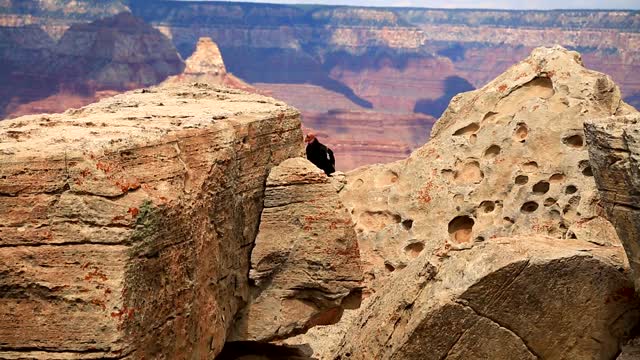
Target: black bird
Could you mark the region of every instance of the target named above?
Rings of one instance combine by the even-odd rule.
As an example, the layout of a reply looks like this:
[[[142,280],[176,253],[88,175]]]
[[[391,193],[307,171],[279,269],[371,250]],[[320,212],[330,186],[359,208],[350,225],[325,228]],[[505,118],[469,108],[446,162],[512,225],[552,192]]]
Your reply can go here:
[[[314,134],[311,133],[306,135],[305,140],[307,144],[306,149],[306,155],[307,159],[319,168],[323,170],[328,176],[335,172],[335,160],[334,155],[332,150],[318,141],[318,140]]]

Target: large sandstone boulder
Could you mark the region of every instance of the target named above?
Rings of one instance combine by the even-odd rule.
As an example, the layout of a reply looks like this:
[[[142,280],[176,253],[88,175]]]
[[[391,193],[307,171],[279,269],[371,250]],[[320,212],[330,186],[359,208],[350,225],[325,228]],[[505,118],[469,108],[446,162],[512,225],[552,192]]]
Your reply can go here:
[[[301,333],[314,326],[332,324],[340,319],[343,309],[359,306],[362,273],[356,236],[350,216],[340,201],[333,183],[322,171],[306,159],[295,158],[287,160],[272,169],[267,179],[264,205],[257,237],[251,255],[251,269],[249,275],[252,282],[252,293],[251,300],[236,323],[232,340],[258,340],[263,341],[280,339]]]
[[[628,116],[593,120],[585,123],[585,130],[593,172],[601,195],[601,202],[609,219],[613,222],[621,241],[624,246],[632,269],[634,274],[636,289],[640,289],[640,113]]]
[[[285,104],[266,97],[200,85],[132,91],[65,114],[31,116],[0,122],[0,309],[0,358],[156,358],[213,358],[221,349],[237,312],[249,298],[248,278],[250,250],[257,234],[267,175],[271,167],[302,152],[299,113]]]
[[[375,289],[389,273],[405,267],[422,253],[444,256],[452,249],[465,249],[496,237],[541,234],[559,239],[575,238],[604,245],[619,243],[614,228],[597,210],[598,197],[583,133],[584,119],[637,112],[622,101],[619,89],[607,75],[584,68],[579,54],[560,47],[536,49],[528,58],[514,66],[481,89],[456,96],[445,113],[433,128],[431,140],[404,160],[389,164],[361,168],[348,173],[347,186],[340,192],[341,198],[353,216],[365,267],[365,277],[370,289]]]
[[[376,293],[329,359],[395,359],[399,360],[458,359],[612,359],[619,351],[621,337],[632,328],[638,319],[638,301],[632,288],[633,284],[623,270],[623,251],[618,247],[603,247],[576,240],[561,240],[540,236],[492,239],[443,259],[422,257],[397,274]]]

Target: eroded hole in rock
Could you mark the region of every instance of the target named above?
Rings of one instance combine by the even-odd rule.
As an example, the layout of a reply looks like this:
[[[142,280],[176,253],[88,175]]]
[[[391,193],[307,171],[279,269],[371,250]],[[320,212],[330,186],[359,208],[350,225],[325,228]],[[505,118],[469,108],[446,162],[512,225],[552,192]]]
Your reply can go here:
[[[527,125],[524,123],[518,123],[513,135],[513,140],[519,142],[525,142],[527,138],[529,133],[529,129]]]
[[[475,242],[484,242],[485,240],[485,238],[481,236],[479,236],[475,238],[474,241]]]
[[[518,175],[517,177],[516,175],[515,181],[514,179],[515,184],[519,185],[523,185],[527,184],[528,180],[529,180],[528,176],[524,175]]]
[[[547,207],[551,206],[557,202],[557,200],[553,198],[546,198],[544,201],[543,205],[546,207]]]
[[[530,161],[523,164],[522,165],[523,170],[527,172],[533,172],[537,170],[538,169],[538,165],[537,162],[533,161]]]
[[[583,160],[579,162],[578,166],[583,175],[588,177],[592,177],[593,175],[592,168],[591,168],[589,160]]]
[[[553,88],[553,84],[552,80],[548,77],[537,77],[522,86],[519,90],[527,92],[530,97],[537,97],[545,99],[549,98],[553,96],[555,92]]]
[[[385,263],[385,268],[389,273],[390,271],[390,273],[395,271],[395,267],[389,263]]]
[[[566,193],[564,194],[573,194],[577,192],[577,187],[573,185],[570,185],[566,187],[564,192]]]
[[[405,219],[407,220],[403,220],[402,223],[403,228],[408,231],[409,230],[412,228],[413,224],[413,220],[409,219]]]
[[[548,192],[550,187],[550,185],[548,182],[544,181],[540,181],[534,185],[532,189],[534,193],[539,194],[544,194]]]
[[[538,208],[539,206],[537,202],[533,201],[528,201],[523,204],[520,209],[522,213],[530,213],[535,212]]]
[[[486,113],[483,118],[482,121],[483,122],[494,122],[498,114],[498,113],[489,111],[491,112]]]
[[[465,184],[470,183],[480,183],[484,177],[484,173],[481,171],[480,166],[478,161],[469,161],[464,163],[460,169],[455,173],[454,178],[457,182]]]
[[[475,223],[473,219],[468,216],[458,216],[449,222],[448,227],[448,231],[454,241],[459,243],[470,242],[472,235],[472,230]]]
[[[565,145],[576,148],[580,148],[584,146],[584,141],[582,135],[576,134],[577,135],[572,135],[564,137],[562,141]]]
[[[474,122],[464,127],[459,129],[452,134],[455,136],[470,135],[478,131],[480,128],[479,124]]]
[[[354,185],[352,185],[356,188],[358,188],[362,186],[363,184],[364,186],[364,182],[363,180],[359,178],[354,181]]]
[[[476,134],[472,134],[469,138],[469,143],[473,145],[474,144],[477,142],[477,136]]]
[[[555,173],[557,174],[553,174],[549,179],[549,182],[552,183],[559,183],[564,181],[566,177],[564,174],[560,173]]]
[[[453,198],[454,202],[457,204],[462,204],[464,201],[464,195],[460,194],[456,194]]]
[[[411,258],[415,258],[419,256],[419,254],[423,251],[425,246],[422,242],[418,242],[407,245],[404,250],[407,256]]]
[[[509,217],[504,217],[503,220],[504,224],[507,225],[511,225],[515,223],[515,220]]]
[[[491,146],[485,150],[484,157],[489,159],[494,158],[498,155],[500,154],[501,150],[500,146],[496,145],[493,145]]]
[[[483,201],[480,205],[480,207],[484,213],[490,213],[494,211],[495,209],[495,203],[492,201]]]

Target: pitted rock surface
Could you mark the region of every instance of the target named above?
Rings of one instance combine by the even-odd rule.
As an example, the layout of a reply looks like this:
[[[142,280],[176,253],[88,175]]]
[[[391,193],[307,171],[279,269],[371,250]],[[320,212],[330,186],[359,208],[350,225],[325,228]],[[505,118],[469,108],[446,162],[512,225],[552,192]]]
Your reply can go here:
[[[293,158],[285,161],[272,169],[267,179],[264,205],[257,237],[251,255],[251,268],[249,276],[253,284],[251,299],[235,326],[233,340],[254,340],[265,341],[285,338],[304,332],[313,326],[333,324],[339,320],[344,309],[360,306],[362,273],[356,236],[350,216],[339,199],[334,182],[308,160],[301,158]]]
[[[374,291],[388,274],[403,268],[422,254],[445,256],[452,250],[466,249],[495,237],[540,234],[559,239],[577,238],[581,240],[603,244],[620,244],[613,227],[597,210],[598,196],[584,139],[583,124],[586,119],[638,112],[621,100],[620,91],[608,76],[585,68],[578,53],[560,47],[535,49],[528,58],[514,66],[481,89],[461,94],[454,98],[445,113],[433,128],[431,140],[402,161],[357,169],[347,174],[347,185],[339,194],[354,219],[369,289]]]
[[[249,298],[248,275],[250,250],[257,233],[267,175],[271,167],[302,152],[299,112],[276,100],[239,91],[196,85],[139,90],[105,99],[95,104],[62,114],[28,116],[0,122],[0,318],[5,326],[0,327],[0,358],[180,358],[187,354],[195,358],[214,358],[221,349],[237,312]]]

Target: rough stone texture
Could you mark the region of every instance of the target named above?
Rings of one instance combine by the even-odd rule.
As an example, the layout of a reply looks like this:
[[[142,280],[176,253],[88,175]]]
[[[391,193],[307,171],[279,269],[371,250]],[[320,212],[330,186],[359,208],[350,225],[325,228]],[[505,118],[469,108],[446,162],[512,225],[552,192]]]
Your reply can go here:
[[[403,161],[361,168],[348,173],[347,186],[340,192],[341,198],[354,219],[369,288],[375,289],[386,275],[406,266],[413,259],[424,253],[444,256],[452,249],[465,249],[495,237],[531,234],[542,234],[560,239],[572,238],[604,244],[618,244],[618,239],[610,224],[597,211],[598,195],[584,142],[583,123],[586,118],[600,117],[637,112],[621,101],[619,89],[608,76],[584,68],[578,53],[560,47],[536,49],[530,56],[479,90],[462,94],[454,98],[446,112],[433,128],[431,140]]]
[[[632,282],[623,269],[624,252],[618,247],[602,247],[577,240],[560,240],[539,236],[490,239],[471,249],[457,252],[446,258],[422,256],[397,275],[374,295],[329,359],[546,359],[612,359],[619,350],[621,337],[631,329],[640,316]]]
[[[585,130],[593,172],[601,197],[601,201],[608,217],[612,222],[626,251],[629,262],[634,274],[636,289],[640,289],[640,114],[626,116],[592,120],[585,123]]]
[[[0,323],[9,325],[0,327],[0,358],[180,358],[187,354],[193,358],[213,358],[221,350],[237,310],[248,300],[249,251],[257,233],[264,192],[264,184],[270,167],[302,153],[299,112],[276,100],[238,91],[200,85],[142,90],[121,95],[64,114],[31,116],[0,122],[0,306]]]
[[[362,273],[356,236],[350,216],[340,201],[334,184],[323,172],[305,158],[290,159],[271,169],[266,185],[264,206],[257,238],[251,254],[251,269],[249,275],[252,282],[252,299],[236,323],[232,340],[255,340],[264,341],[284,338],[301,333],[314,326],[332,324],[340,319],[343,309],[360,306]]]
[[[240,89],[245,91],[257,93],[258,90],[231,74],[227,72],[221,53],[216,43],[206,36],[199,39],[194,52],[185,62],[185,69],[181,74],[168,78],[163,84],[189,83],[193,82],[204,83],[210,85],[220,85]]]

